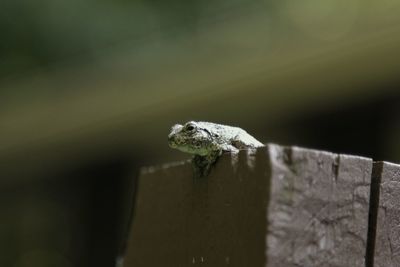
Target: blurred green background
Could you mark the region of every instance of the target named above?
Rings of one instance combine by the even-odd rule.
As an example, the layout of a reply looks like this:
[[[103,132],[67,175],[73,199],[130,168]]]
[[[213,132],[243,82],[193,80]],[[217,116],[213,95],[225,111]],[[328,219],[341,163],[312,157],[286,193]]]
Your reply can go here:
[[[189,156],[167,148],[166,137],[172,124],[192,120],[204,120],[240,126],[262,141],[301,146],[372,157],[376,160],[400,161],[400,19],[400,0],[369,1],[353,0],[302,1],[288,0],[225,0],[203,1],[120,0],[116,1],[62,0],[21,1],[1,0],[0,8],[0,266],[21,267],[114,266],[115,259],[123,250],[135,185],[134,181],[140,166],[156,164],[185,159]]]

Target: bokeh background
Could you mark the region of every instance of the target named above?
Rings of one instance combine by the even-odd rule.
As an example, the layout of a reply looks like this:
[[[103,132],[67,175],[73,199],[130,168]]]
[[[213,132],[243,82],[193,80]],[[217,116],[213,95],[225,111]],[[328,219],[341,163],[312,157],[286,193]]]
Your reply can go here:
[[[142,165],[158,164],[189,158],[185,154],[168,149],[166,138],[172,124],[191,120],[204,120],[240,126],[262,141],[301,146],[371,157],[376,160],[400,161],[400,0],[303,0],[215,0],[211,1],[179,0],[119,0],[115,1],[95,0],[0,0],[0,266],[19,267],[114,266],[116,256],[123,251],[135,187],[134,178]]]

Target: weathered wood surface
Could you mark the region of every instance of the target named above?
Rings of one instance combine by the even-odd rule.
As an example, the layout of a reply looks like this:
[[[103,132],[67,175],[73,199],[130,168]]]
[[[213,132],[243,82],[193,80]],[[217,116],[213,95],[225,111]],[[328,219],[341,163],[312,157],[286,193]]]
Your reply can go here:
[[[370,180],[372,168],[372,161],[365,158],[341,155],[299,148],[284,148],[279,146],[269,145],[271,169],[271,193],[268,211],[267,260],[267,266],[364,266],[365,249],[367,238],[369,203]]]
[[[400,166],[391,163],[383,162],[376,162],[374,165],[374,174],[373,178],[375,181],[378,201],[377,210],[377,215],[376,230],[374,264],[375,267],[396,267],[400,266]]]
[[[221,157],[207,178],[194,179],[190,162],[156,168],[146,168],[139,178],[135,212],[124,263],[124,267],[143,266],[290,266],[373,266],[374,249],[380,253],[375,253],[375,266],[399,266],[399,226],[400,216],[396,203],[400,203],[399,177],[400,167],[393,164],[373,165],[371,159],[293,147],[284,147],[271,144],[257,150],[245,150],[236,155],[226,154]],[[373,188],[370,206],[371,176],[375,185],[379,185],[379,180],[382,176],[381,195]],[[377,243],[367,240],[375,237],[376,214],[385,212],[377,222]],[[369,215],[370,207],[377,207],[380,198],[379,212],[372,209]]]

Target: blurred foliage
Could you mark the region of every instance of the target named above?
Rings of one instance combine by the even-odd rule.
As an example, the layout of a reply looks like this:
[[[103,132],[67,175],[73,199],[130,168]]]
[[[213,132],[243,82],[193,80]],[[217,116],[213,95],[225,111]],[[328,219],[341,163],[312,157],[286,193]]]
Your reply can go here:
[[[84,0],[58,1],[44,0],[37,2],[26,0],[17,1],[2,0],[0,8],[0,31],[2,35],[0,42],[0,80],[9,77],[19,76],[26,71],[38,68],[50,68],[55,64],[69,64],[92,60],[103,55],[105,49],[115,49],[116,45],[127,42],[132,46],[148,38],[167,36],[171,37],[194,33],[203,27],[204,21],[224,21],[228,17],[239,18],[250,9],[262,11],[266,17],[271,17],[272,27],[283,34],[289,31],[296,32],[301,36],[307,35],[325,39],[334,39],[352,30],[353,27],[365,29],[398,21],[397,16],[400,6],[398,1],[392,0],[363,2],[358,0],[345,1],[341,0],[318,1],[314,0],[301,1],[233,0],[201,1],[191,0],[187,1],[179,0],[164,1],[160,0],[136,0],[102,1]],[[363,25],[357,25],[362,21]]]
[[[196,25],[200,20],[210,16],[218,16],[218,12],[232,8],[239,8],[250,2],[245,0],[226,1],[222,0],[214,1],[189,1],[175,0],[169,1],[153,0],[129,1],[125,0],[115,1],[103,1],[79,0],[63,1],[42,0],[38,2],[26,0],[17,1],[9,0],[3,0],[0,9],[0,31],[2,35],[0,43],[0,79],[12,75],[37,67],[45,68],[52,64],[68,61],[88,61],[97,56],[96,50],[107,48],[121,42],[132,41],[138,42],[142,39],[155,34],[170,35],[196,31]]]
[[[148,33],[158,27],[156,19],[150,10],[143,5],[126,2],[86,1],[43,1],[37,2],[4,0],[0,12],[0,26],[3,37],[0,43],[1,67],[1,76],[37,66],[44,67],[55,62],[67,60],[72,56],[74,60],[81,59],[90,59],[93,50],[99,47],[110,45],[131,38],[137,38]]]

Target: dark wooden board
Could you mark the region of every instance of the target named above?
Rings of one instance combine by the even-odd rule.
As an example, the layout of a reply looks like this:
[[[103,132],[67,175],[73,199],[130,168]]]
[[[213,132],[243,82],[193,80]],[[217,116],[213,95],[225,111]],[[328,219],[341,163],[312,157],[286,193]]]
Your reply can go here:
[[[140,176],[135,215],[124,266],[189,266],[193,265],[216,266],[228,265],[233,266],[262,266],[265,261],[264,249],[266,226],[265,210],[266,204],[266,180],[264,175],[260,176],[255,169],[255,157],[251,151],[243,151],[236,155],[225,155],[220,159],[208,178],[192,178],[192,166],[187,163],[182,165],[146,171]],[[265,150],[261,150],[259,159],[266,162]]]

